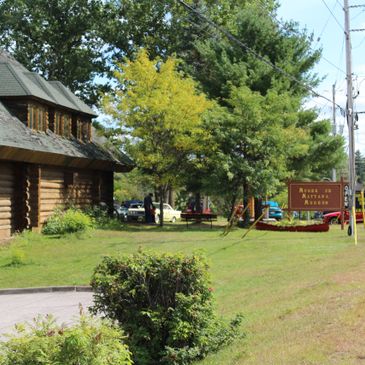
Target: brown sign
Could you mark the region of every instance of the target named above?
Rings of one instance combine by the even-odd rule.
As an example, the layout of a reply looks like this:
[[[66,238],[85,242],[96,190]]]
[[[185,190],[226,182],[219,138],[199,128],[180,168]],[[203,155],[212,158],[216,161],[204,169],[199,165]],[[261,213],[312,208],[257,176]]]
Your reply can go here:
[[[344,193],[343,182],[289,182],[288,187],[288,200],[289,210],[294,211],[338,211],[343,209],[344,200],[343,197]]]

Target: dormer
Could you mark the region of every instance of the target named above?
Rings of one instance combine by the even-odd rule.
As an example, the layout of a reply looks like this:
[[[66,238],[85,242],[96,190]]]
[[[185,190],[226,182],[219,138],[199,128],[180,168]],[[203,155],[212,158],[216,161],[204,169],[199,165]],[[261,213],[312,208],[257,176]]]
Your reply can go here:
[[[34,72],[30,72],[13,58],[4,52],[0,52],[0,100],[7,107],[10,112],[24,123],[30,129],[41,132],[51,131],[57,135],[66,138],[75,138],[80,141],[87,142],[91,141],[91,128],[92,118],[97,116],[89,106],[88,106],[59,81],[47,81]]]

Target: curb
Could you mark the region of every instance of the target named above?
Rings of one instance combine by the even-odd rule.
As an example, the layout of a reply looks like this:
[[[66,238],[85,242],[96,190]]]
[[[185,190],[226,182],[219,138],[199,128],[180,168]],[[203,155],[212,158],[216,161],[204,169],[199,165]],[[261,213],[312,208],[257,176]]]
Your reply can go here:
[[[16,288],[0,289],[0,295],[23,294],[43,293],[66,292],[92,292],[92,290],[91,286],[59,286],[55,287],[44,287],[22,288]]]

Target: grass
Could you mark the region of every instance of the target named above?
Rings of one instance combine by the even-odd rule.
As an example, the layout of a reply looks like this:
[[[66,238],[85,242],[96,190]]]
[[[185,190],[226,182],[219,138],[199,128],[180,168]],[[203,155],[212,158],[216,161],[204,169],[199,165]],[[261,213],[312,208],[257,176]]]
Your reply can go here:
[[[104,255],[135,252],[139,247],[149,250],[191,252],[197,249],[203,249],[210,261],[218,310],[224,317],[230,317],[240,311],[245,317],[243,328],[247,336],[201,362],[198,365],[254,365],[341,364],[345,365],[364,364],[365,358],[365,232],[360,226],[359,246],[355,246],[352,239],[334,225],[328,233],[295,233],[252,231],[241,241],[242,230],[237,230],[222,238],[219,234],[222,229],[190,227],[187,231],[184,225],[169,225],[162,231],[158,227],[134,226],[113,231],[105,230],[95,230],[79,237],[73,236],[48,238],[37,234],[29,233],[16,238],[10,246],[0,248],[0,287],[88,284],[93,269]],[[14,249],[22,256],[21,265],[14,265]]]

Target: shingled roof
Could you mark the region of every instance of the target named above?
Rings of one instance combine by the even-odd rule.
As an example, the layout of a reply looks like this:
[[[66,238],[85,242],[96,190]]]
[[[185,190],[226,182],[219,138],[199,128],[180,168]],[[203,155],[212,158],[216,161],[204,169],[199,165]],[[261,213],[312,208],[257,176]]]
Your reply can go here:
[[[70,109],[80,113],[86,114],[93,117],[97,116],[93,110],[81,100],[75,96],[72,92],[61,83],[57,81],[47,81],[42,77],[36,73],[28,71],[27,69],[6,52],[0,50],[0,85],[4,85],[6,87],[0,87],[0,97],[13,96],[29,96],[37,98],[49,103]]]
[[[0,159],[43,164],[45,160],[52,161],[52,164],[62,166],[77,167],[120,172],[130,171],[134,166],[133,161],[120,151],[106,149],[94,132],[92,142],[83,142],[71,136],[67,138],[56,134],[49,130],[45,132],[30,129],[11,113],[1,101],[2,98],[15,96],[22,97],[34,97],[50,104],[63,107],[92,117],[97,114],[59,81],[47,81],[36,73],[29,71],[6,52],[0,50]]]
[[[53,164],[72,167],[79,167],[104,170],[111,170],[119,172],[130,171],[133,167],[133,161],[124,154],[118,151],[111,152],[102,146],[94,140],[89,143],[84,143],[74,138],[65,138],[50,131],[44,132],[40,132],[29,129],[18,119],[10,114],[10,113],[0,101],[0,155],[2,159],[38,163],[42,163],[47,156],[51,156]]]

